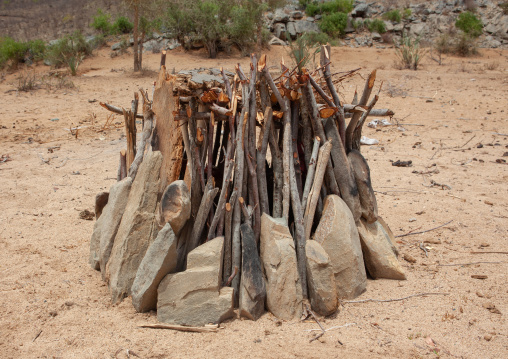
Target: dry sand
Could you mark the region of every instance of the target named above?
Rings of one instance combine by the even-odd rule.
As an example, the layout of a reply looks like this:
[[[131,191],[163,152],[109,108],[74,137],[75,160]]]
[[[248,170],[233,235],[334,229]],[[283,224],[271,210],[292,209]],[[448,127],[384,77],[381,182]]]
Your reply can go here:
[[[344,304],[335,316],[321,320],[325,328],[355,323],[326,333],[320,340],[308,343],[315,333],[305,331],[318,328],[315,322],[281,322],[267,312],[259,321],[236,320],[224,322],[219,333],[198,334],[138,328],[139,324],[156,323],[156,313],[137,314],[128,299],[112,307],[107,287],[88,264],[89,242],[94,222],[78,218],[81,210],[92,210],[96,193],[107,190],[115,182],[119,152],[125,145],[121,116],[113,118],[121,128],[98,132],[110,114],[93,99],[127,107],[139,86],[150,89],[157,74],[153,71],[140,76],[131,73],[132,61],[129,54],[111,59],[106,48],[82,64],[79,76],[72,79],[77,88],[11,93],[19,73],[7,74],[0,84],[0,155],[10,154],[11,161],[0,163],[0,357],[7,358],[192,358],[332,358],[339,357],[362,358],[500,358],[508,356],[508,290],[506,286],[508,254],[508,166],[505,162],[508,150],[508,50],[481,50],[481,56],[467,59],[447,57],[441,67],[427,57],[418,71],[394,69],[394,50],[333,48],[332,56],[334,72],[362,67],[362,75],[378,68],[378,80],[385,82],[376,108],[392,108],[405,131],[392,126],[377,130],[365,127],[364,135],[380,140],[380,145],[361,148],[369,163],[380,212],[396,235],[430,229],[451,221],[447,226],[426,233],[398,238],[402,266],[407,271],[408,281],[369,280],[367,292],[357,299],[393,299],[426,292],[447,294],[412,298],[401,301]],[[236,62],[247,64],[248,58],[220,56],[217,60],[206,59],[204,53],[169,52],[166,66],[177,70],[205,67],[233,69]],[[362,89],[364,80],[358,76],[344,82],[340,91],[350,103],[355,88]],[[288,54],[279,47],[267,53],[272,66]],[[159,55],[145,54],[144,65],[151,70],[158,69]],[[412,168],[392,167],[390,160],[412,160]],[[82,125],[75,139],[68,128]],[[48,74],[48,67],[36,67],[38,75]],[[401,257],[408,255],[417,260],[412,264]],[[487,279],[474,279],[472,275],[486,275]]]

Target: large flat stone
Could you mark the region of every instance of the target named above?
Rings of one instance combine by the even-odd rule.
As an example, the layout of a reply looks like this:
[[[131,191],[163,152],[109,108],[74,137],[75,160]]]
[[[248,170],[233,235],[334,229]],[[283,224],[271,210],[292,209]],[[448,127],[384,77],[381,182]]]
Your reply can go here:
[[[307,276],[309,291],[309,298],[311,302],[311,308],[320,315],[327,316],[333,314],[337,309],[338,303],[338,299],[333,270],[329,257],[326,252],[316,240],[310,240],[306,242],[306,258]]]
[[[382,225],[377,221],[370,224],[363,218],[358,224],[358,228],[366,267],[370,275],[375,279],[381,278],[401,280],[405,280],[406,276],[394,252],[390,241]]]
[[[240,228],[242,239],[242,263],[241,280],[239,294],[239,302],[240,316],[248,318],[252,320],[257,320],[264,312],[264,305],[266,297],[266,289],[260,259],[257,250],[255,235],[251,227],[247,224],[242,224]]]
[[[315,233],[314,238],[323,248],[330,258],[334,274],[338,297],[341,299],[352,299],[363,293],[366,289],[366,274],[363,259],[362,249],[354,218],[346,203],[339,197],[335,195],[330,195],[325,198],[324,206],[321,219]]]
[[[107,205],[103,208],[101,216],[96,221],[90,243],[90,254],[89,262],[93,269],[101,269],[101,272],[104,272],[106,264],[109,258],[115,237],[119,227],[126,205],[132,182],[131,177],[126,177],[121,181],[116,183],[111,186]]]
[[[160,282],[167,274],[175,271],[177,264],[177,240],[170,224],[168,222],[159,232],[156,239],[149,247],[138,269],[135,279],[131,288],[132,302],[135,309],[139,312],[144,312],[156,309],[157,303],[157,289]]]
[[[177,180],[168,185],[162,196],[160,207],[160,217],[162,224],[170,223],[175,234],[178,235],[185,224],[190,217],[191,211],[191,199],[189,189],[183,180]]]
[[[297,268],[296,254],[293,239],[285,222],[282,218],[277,219],[273,218],[264,212],[261,218],[260,255],[266,278],[266,286],[267,298],[266,302],[268,310],[278,318],[286,320],[290,320],[300,317],[302,310],[302,290]]]
[[[219,290],[222,268],[222,261],[224,238],[218,237],[198,247],[188,254],[187,271],[178,273],[166,275],[159,285],[158,289],[157,316],[158,320],[165,323],[197,326],[209,323],[217,323],[233,315],[233,289],[226,287]]]
[[[130,290],[140,264],[150,243],[152,236],[153,225],[159,185],[159,177],[162,160],[162,156],[159,151],[147,153],[140,167],[129,194],[128,202],[117,233],[106,269],[106,279],[109,285],[113,303],[117,303],[130,294]]]

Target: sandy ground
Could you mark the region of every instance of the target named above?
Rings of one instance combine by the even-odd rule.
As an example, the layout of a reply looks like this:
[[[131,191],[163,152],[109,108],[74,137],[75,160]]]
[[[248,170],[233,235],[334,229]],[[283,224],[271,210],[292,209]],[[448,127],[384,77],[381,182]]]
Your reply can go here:
[[[426,57],[420,71],[395,70],[393,49],[332,49],[333,68],[336,72],[361,67],[363,76],[375,67],[384,86],[376,108],[393,108],[404,132],[393,126],[378,129],[365,128],[364,134],[381,142],[376,146],[365,146],[362,151],[369,162],[380,211],[396,235],[427,230],[449,222],[446,226],[421,234],[397,238],[401,262],[407,273],[408,281],[369,280],[367,292],[358,299],[394,299],[427,292],[443,294],[390,302],[347,303],[335,316],[321,320],[326,328],[355,323],[326,333],[319,341],[309,342],[315,333],[306,330],[319,328],[315,322],[281,322],[267,312],[258,322],[238,320],[224,322],[219,333],[198,334],[138,328],[142,324],[157,322],[155,313],[137,314],[128,299],[116,306],[111,305],[107,288],[96,271],[88,266],[89,242],[94,222],[78,218],[81,210],[92,210],[96,193],[109,189],[116,179],[118,153],[125,145],[121,119],[118,115],[111,120],[121,127],[100,132],[109,115],[94,99],[128,107],[134,91],[140,87],[151,88],[156,72],[147,71],[141,76],[132,74],[130,55],[110,59],[107,49],[82,64],[79,76],[71,79],[77,88],[41,89],[30,92],[13,92],[19,73],[6,74],[0,85],[0,155],[9,155],[12,160],[0,164],[0,358],[175,358],[184,357],[205,358],[332,358],[339,357],[362,358],[497,358],[508,357],[507,295],[508,181],[508,132],[508,51],[482,50],[480,57],[466,59],[447,57],[441,66]],[[188,69],[206,66],[233,69],[236,62],[247,64],[248,58],[224,57],[214,60],[206,59],[202,53],[176,52],[168,54],[168,69]],[[358,76],[342,84],[341,92],[349,103],[356,87],[363,88],[363,79]],[[267,55],[273,65],[288,54],[282,48],[273,48]],[[160,55],[145,54],[144,63],[148,69],[157,70]],[[395,160],[412,160],[412,167],[402,168],[390,165]],[[36,67],[38,76],[48,75],[48,67]],[[68,128],[81,126],[76,139]],[[405,254],[415,258],[415,264],[402,259]],[[474,275],[484,275],[487,279],[475,279]]]

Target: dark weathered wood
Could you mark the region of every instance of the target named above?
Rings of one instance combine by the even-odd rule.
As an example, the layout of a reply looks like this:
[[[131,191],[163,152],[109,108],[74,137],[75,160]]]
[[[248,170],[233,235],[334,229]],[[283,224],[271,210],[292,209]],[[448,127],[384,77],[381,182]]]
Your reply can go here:
[[[129,169],[128,175],[134,181],[135,178],[140,165],[143,160],[146,146],[151,142],[149,140],[152,134],[153,126],[154,113],[152,110],[148,100],[144,94],[143,109],[143,113],[144,117],[142,134],[137,147],[137,151],[134,159]]]
[[[109,192],[102,192],[98,194],[97,194],[95,198],[95,213],[96,221],[101,216],[103,209],[106,205],[108,203],[109,197]]]
[[[376,95],[374,97],[369,104],[367,109],[365,113],[363,113],[354,131],[353,130],[352,141],[352,149],[357,149],[355,150],[360,151],[360,142],[362,134],[362,129],[366,119],[370,114],[373,108],[377,102],[380,96]]]
[[[307,200],[314,178],[316,166],[320,140],[319,137],[315,137],[313,149],[311,154],[311,158],[308,165],[306,178],[305,185],[302,197],[302,206],[305,210],[307,204]]]
[[[329,158],[330,158],[330,153],[332,146],[332,141],[328,140],[319,150],[318,156],[318,160],[317,164],[313,184],[309,196],[306,207],[304,216],[305,220],[304,226],[305,228],[305,239],[310,240],[311,231],[317,204],[320,194],[322,186],[324,176]]]
[[[266,107],[264,117],[263,132],[262,140],[257,152],[257,168],[258,174],[259,200],[261,209],[261,213],[266,213],[270,215],[267,181],[266,176],[266,168],[265,164],[268,144],[268,140],[270,135],[271,127],[273,119],[273,112],[271,107]]]
[[[376,221],[378,216],[378,212],[377,203],[374,191],[372,187],[370,173],[370,169],[367,162],[360,152],[354,149],[348,154],[348,159],[351,164],[354,176],[358,189],[361,206],[362,217],[366,219],[368,223],[372,223]]]
[[[225,244],[224,251],[223,280],[225,283],[230,276],[232,272],[232,225],[233,211],[235,206],[237,202],[237,191],[233,190],[231,194],[229,202],[225,206],[225,221],[224,246]]]
[[[282,217],[282,201],[283,175],[282,155],[279,149],[278,142],[275,136],[275,130],[274,126],[271,126],[269,137],[269,141],[270,149],[272,160],[272,166],[274,178],[273,203],[272,214],[274,218],[278,218]]]
[[[299,126],[300,113],[299,112],[299,105],[297,101],[291,101],[291,137],[291,149],[292,147],[291,159],[294,163],[294,169],[295,175],[299,196],[301,198],[303,193],[302,174],[300,162],[300,158],[298,148]]]
[[[127,147],[126,154],[126,161],[127,169],[129,169],[133,161],[136,154],[136,126],[135,119],[132,112],[127,110],[123,109],[124,118],[125,122],[126,136]]]
[[[215,238],[215,230],[220,218],[224,216],[225,207],[227,200],[227,190],[229,187],[230,179],[234,165],[234,160],[228,160],[228,164],[226,167],[226,171],[218,203],[216,212],[210,225],[209,231],[207,236],[208,240]]]
[[[202,232],[207,220],[208,214],[213,204],[213,201],[219,190],[218,188],[214,188],[213,184],[213,180],[214,179],[210,178],[207,183],[205,189],[198,212],[196,216],[187,248],[187,254],[199,245],[201,237]]]
[[[117,181],[120,181],[124,179],[127,175],[126,155],[126,150],[124,149],[123,148],[120,152],[119,161],[119,165],[117,177]]]

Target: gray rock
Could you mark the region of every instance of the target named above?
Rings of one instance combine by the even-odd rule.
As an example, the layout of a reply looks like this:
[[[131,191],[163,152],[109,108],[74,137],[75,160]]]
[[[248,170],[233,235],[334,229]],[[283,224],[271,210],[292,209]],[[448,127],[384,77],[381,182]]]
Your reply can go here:
[[[303,14],[302,11],[294,11],[291,13],[291,17],[294,19],[299,20],[297,19],[301,19],[303,18]]]
[[[260,252],[261,260],[264,270],[266,278],[266,287],[267,297],[266,304],[269,311],[278,318],[286,320],[290,320],[300,317],[302,310],[302,290],[297,268],[296,254],[293,239],[283,218],[273,218],[264,212],[261,219]]]
[[[416,24],[412,24],[410,28],[410,34],[414,36],[420,36],[425,34],[426,32],[426,24],[424,23],[420,23]]]
[[[170,224],[168,222],[159,232],[155,240],[149,247],[139,267],[131,289],[132,301],[134,308],[139,312],[146,312],[157,308],[157,289],[161,281],[167,274],[175,271],[177,263],[177,240]]]
[[[266,14],[266,18],[270,19],[268,20],[273,20],[274,16],[273,12],[267,12]]]
[[[286,46],[287,44],[286,42],[274,36],[269,42],[269,45],[275,45],[282,46]]]
[[[382,217],[378,216],[378,221],[385,233],[386,237],[389,242],[392,249],[392,250],[397,257],[399,256],[399,252],[396,246],[395,245],[395,241],[396,243],[395,237],[393,233],[387,224]]]
[[[338,298],[332,266],[330,259],[326,252],[316,240],[310,240],[306,242],[307,272],[307,276],[309,291],[309,297],[312,309],[321,315],[326,316],[333,314],[337,310],[338,302]]]
[[[484,29],[487,33],[492,34],[496,33],[498,31],[497,27],[493,24],[488,24]]]
[[[118,43],[114,43],[111,47],[111,48],[113,51],[117,51],[121,49],[122,45],[121,46],[121,42],[116,42]]]
[[[316,19],[314,17],[310,17],[310,16],[306,18],[305,21],[310,22],[314,22]]]
[[[389,32],[393,31],[394,27],[391,21],[384,21],[386,31]]]
[[[362,218],[358,224],[358,228],[366,267],[370,275],[375,279],[381,278],[401,280],[406,280],[405,274],[393,251],[392,246],[381,224],[377,221],[371,224],[368,223]]]
[[[163,157],[159,151],[147,153],[139,169],[130,191],[127,205],[114,242],[110,258],[106,267],[106,280],[109,285],[113,303],[117,303],[130,293],[130,290],[140,264],[150,243],[153,227],[159,184],[160,169]]]
[[[281,9],[277,9],[274,14],[273,22],[275,23],[279,23],[280,22],[285,23],[289,21],[289,15],[286,13]]]
[[[297,37],[296,27],[294,22],[288,22],[287,25],[287,31],[291,39],[296,39]]]
[[[322,19],[322,15],[321,14],[317,14],[314,16],[314,20],[317,21],[318,21]]]
[[[89,262],[93,269],[99,269],[103,272],[110,255],[112,246],[126,206],[129,192],[131,187],[132,181],[130,177],[127,177],[121,181],[114,184],[110,189],[110,193],[108,197],[108,202],[104,208],[101,215],[95,223],[93,232],[90,243],[90,257]]]
[[[166,47],[170,50],[172,50],[182,45],[175,39],[171,39],[168,44],[168,47]]]
[[[222,266],[224,237],[218,237],[196,248],[188,254],[187,270],[183,272],[165,275],[158,288],[157,317],[158,321],[171,324],[199,326],[211,323],[217,323],[233,316],[233,288],[225,287],[219,290]]]
[[[239,310],[240,316],[248,318],[252,320],[257,320],[264,312],[264,305],[266,297],[266,289],[260,259],[257,250],[255,235],[250,225],[243,223],[240,228],[242,239],[242,263],[241,280],[239,294]]]
[[[96,219],[99,219],[101,215],[103,210],[107,203],[109,199],[109,192],[102,192],[98,194],[97,193],[95,200],[95,215]]]
[[[403,31],[404,25],[401,23],[394,25],[393,28],[393,32],[399,33]]]
[[[376,41],[380,41],[381,39],[381,35],[379,33],[375,32],[374,31],[371,35],[372,40]]]
[[[339,197],[335,195],[330,195],[325,198],[324,206],[321,219],[315,233],[314,238],[324,249],[329,256],[332,264],[339,299],[351,299],[356,297],[363,293],[366,289],[366,275],[361,245],[355,222],[352,214],[345,202]]]
[[[286,25],[283,23],[276,23],[274,26],[274,35],[278,38],[284,41],[286,40]]]
[[[363,3],[359,3],[358,6],[357,4],[351,13],[351,16],[356,17],[361,17],[363,18],[368,17],[369,6],[367,4]]]
[[[318,33],[321,32],[317,24],[304,20],[299,20],[295,22],[296,31],[298,35],[305,33],[314,32]]]
[[[186,184],[183,180],[177,180],[167,186],[162,196],[160,204],[160,220],[161,224],[170,223],[175,234],[178,235],[185,224],[190,217],[191,211],[191,200],[189,190]]]
[[[146,51],[154,53],[159,53],[164,47],[164,46],[163,42],[156,39],[151,39],[153,40],[146,41],[143,45],[143,50]]]

